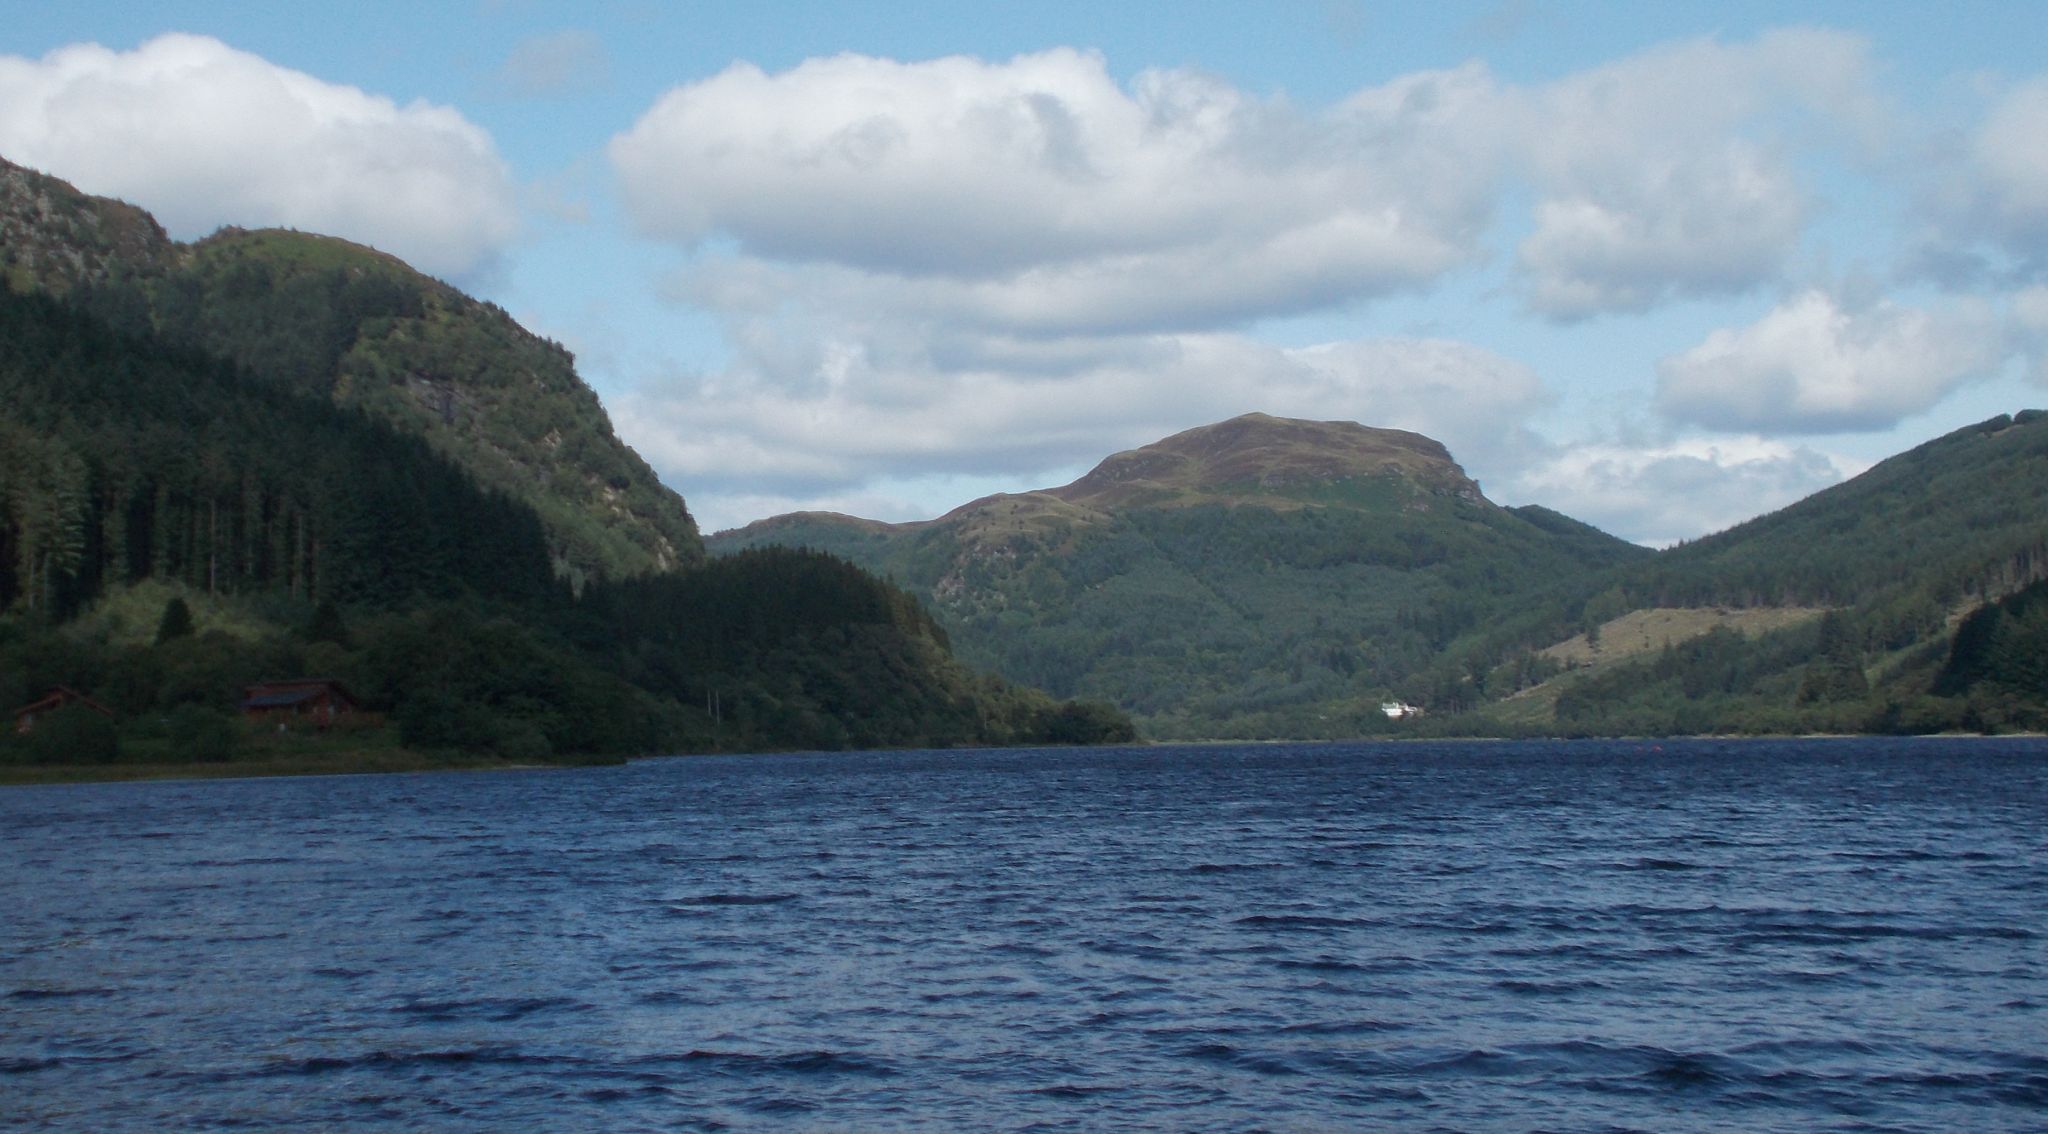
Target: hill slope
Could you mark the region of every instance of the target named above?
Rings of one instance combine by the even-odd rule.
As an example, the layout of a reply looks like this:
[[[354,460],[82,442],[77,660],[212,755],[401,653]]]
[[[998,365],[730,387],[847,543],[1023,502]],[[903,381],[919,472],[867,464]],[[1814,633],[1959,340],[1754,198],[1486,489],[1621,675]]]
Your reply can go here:
[[[1651,554],[1540,506],[1505,510],[1489,504],[1440,446],[1411,434],[1249,415],[1111,457],[1073,485],[975,501],[933,521],[895,526],[820,513],[779,517],[710,539],[714,552],[774,542],[826,549],[888,573],[930,600],[965,655],[1015,678],[1118,701],[1158,736],[1323,736],[1387,730],[1376,706],[1385,697],[1427,708],[1423,729],[1503,732],[1654,733],[2035,727],[2048,720],[2048,690],[1975,681],[1982,646],[1954,642],[1964,616],[2048,576],[2048,415],[2031,410],[1942,436],[1795,505],[1692,544]],[[2006,659],[1998,673],[2034,672]]]
[[[1954,672],[1975,672],[1953,655],[1973,648],[1955,634],[1964,617],[2048,577],[2048,413],[2025,411],[1952,432],[1880,463],[1860,476],[1783,509],[1581,585],[1578,628],[1612,627],[1659,610],[1711,608],[1761,616],[1810,611],[1765,634],[1712,630],[1630,663],[1563,675],[1539,699],[1555,699],[1556,715],[1513,713],[1537,725],[1581,732],[1686,732],[1735,729],[1824,730],[1982,728],[2048,724],[2048,686],[2013,701],[2006,681],[1995,705],[1976,699],[1975,682],[1954,680]]]
[[[1436,670],[1443,647],[1471,628],[1573,577],[1647,556],[1649,552],[1548,513],[1525,514],[1489,503],[1440,444],[1418,435],[1342,422],[1307,422],[1253,414],[1183,433],[1109,458],[1071,485],[974,501],[932,522],[891,526],[827,514],[788,515],[710,538],[715,553],[774,543],[831,551],[889,575],[930,602],[965,658],[1056,693],[1113,699],[1156,736],[1348,736],[1387,726],[1379,706],[1390,697],[1461,708],[1475,696],[1458,674]]]
[[[423,439],[486,485],[531,505],[547,528],[555,571],[575,582],[668,570],[701,556],[701,540],[683,502],[614,434],[607,416],[561,346],[528,333],[507,315],[376,251],[338,239],[294,232],[226,229],[191,245],[172,242],[148,214],[128,204],[88,196],[59,180],[0,161],[0,276],[14,292],[38,290],[67,299],[124,332],[141,332],[228,359],[296,393],[367,412]]]
[[[70,724],[102,727],[104,744],[38,727],[31,743],[0,734],[0,779],[11,763],[72,762],[88,750],[112,760],[119,740],[145,761],[236,758],[236,744],[289,754],[291,740],[242,734],[234,712],[243,689],[258,680],[315,674],[339,678],[390,728],[369,728],[372,746],[490,753],[510,761],[649,751],[1073,741],[1128,736],[1128,724],[1100,706],[1070,705],[972,673],[952,658],[944,636],[909,596],[837,559],[774,550],[588,585],[576,596],[550,570],[550,538],[532,507],[484,486],[425,442],[369,414],[293,393],[281,382],[147,334],[127,334],[50,295],[0,292],[0,708],[15,709],[59,686],[84,691],[120,722],[90,712]]]

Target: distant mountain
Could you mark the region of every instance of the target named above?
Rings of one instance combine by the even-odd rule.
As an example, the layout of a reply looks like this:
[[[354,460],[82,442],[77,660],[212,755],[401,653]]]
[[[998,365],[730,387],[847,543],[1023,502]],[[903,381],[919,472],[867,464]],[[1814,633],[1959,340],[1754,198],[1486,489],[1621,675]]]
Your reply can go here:
[[[423,275],[394,258],[336,238],[287,231],[226,229],[193,244],[174,243],[146,212],[126,203],[89,196],[54,178],[0,160],[0,277],[14,292],[41,291],[64,299],[125,332],[142,332],[239,363],[252,374],[296,393],[362,411],[424,439],[488,486],[532,506],[546,525],[555,572],[577,582],[668,570],[701,557],[701,540],[685,505],[614,432],[594,393],[578,378],[568,351],[521,328],[506,312]]]
[[[2031,642],[2039,602],[1956,641],[1964,616],[2048,577],[2048,416],[2032,410],[1953,432],[1779,512],[1659,554],[1635,547],[1544,507],[1494,507],[1437,443],[1408,433],[1248,415],[1113,456],[1070,486],[976,500],[932,522],[892,525],[817,512],[778,517],[709,539],[713,553],[772,543],[824,549],[888,574],[930,601],[966,658],[1056,691],[1108,698],[1133,712],[1152,735],[1306,737],[1397,731],[1636,733],[1991,729],[2048,725],[2048,688],[2025,692],[2019,642]],[[1427,715],[1390,724],[1381,704],[1421,707]]]
[[[1250,414],[1110,456],[1072,485],[976,500],[932,522],[893,525],[816,512],[779,517],[709,539],[715,554],[775,543],[828,551],[888,575],[931,602],[964,658],[1060,695],[1108,698],[1134,713],[1151,736],[1346,736],[1386,727],[1386,701],[1430,702],[1443,711],[1476,704],[1477,690],[1437,664],[1448,643],[1571,579],[1647,557],[1650,552],[1547,511],[1506,510],[1488,501],[1440,443],[1413,433]]]

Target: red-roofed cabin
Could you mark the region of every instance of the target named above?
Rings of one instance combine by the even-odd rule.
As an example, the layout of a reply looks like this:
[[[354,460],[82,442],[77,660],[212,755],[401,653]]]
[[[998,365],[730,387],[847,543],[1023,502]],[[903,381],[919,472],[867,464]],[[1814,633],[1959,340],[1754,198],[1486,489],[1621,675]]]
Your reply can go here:
[[[55,687],[43,698],[14,710],[16,734],[26,735],[32,732],[38,720],[73,706],[81,706],[111,718],[115,715],[111,710],[88,696],[69,687],[60,685]]]
[[[241,706],[244,715],[252,721],[275,724],[281,728],[297,723],[308,723],[317,728],[329,728],[338,718],[360,712],[360,705],[339,681],[327,677],[265,682],[247,687]]]

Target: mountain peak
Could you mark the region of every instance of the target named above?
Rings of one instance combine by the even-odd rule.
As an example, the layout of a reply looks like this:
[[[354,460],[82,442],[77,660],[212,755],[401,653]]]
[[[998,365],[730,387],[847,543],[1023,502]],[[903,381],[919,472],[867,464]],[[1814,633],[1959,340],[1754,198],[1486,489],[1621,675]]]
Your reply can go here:
[[[1050,493],[1071,503],[1107,508],[1197,501],[1323,503],[1382,495],[1374,489],[1403,485],[1411,493],[1481,500],[1480,490],[1439,442],[1413,432],[1370,427],[1347,421],[1312,421],[1253,413],[1184,431],[1152,444],[1109,456],[1084,477]]]
[[[0,159],[0,251],[0,284],[20,293],[41,289],[58,296],[122,270],[156,271],[178,257],[179,249],[149,213],[126,202],[87,195],[61,179]]]

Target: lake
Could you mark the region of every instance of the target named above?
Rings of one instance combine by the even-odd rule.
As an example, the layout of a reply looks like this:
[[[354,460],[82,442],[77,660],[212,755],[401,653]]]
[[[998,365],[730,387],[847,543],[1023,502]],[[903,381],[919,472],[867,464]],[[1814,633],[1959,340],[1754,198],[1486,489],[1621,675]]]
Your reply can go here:
[[[1998,739],[1348,744],[695,757],[577,770],[0,788],[0,1128],[105,1132],[211,1128],[392,1130],[1411,1131],[2042,1131],[2048,1119],[2048,741]]]

